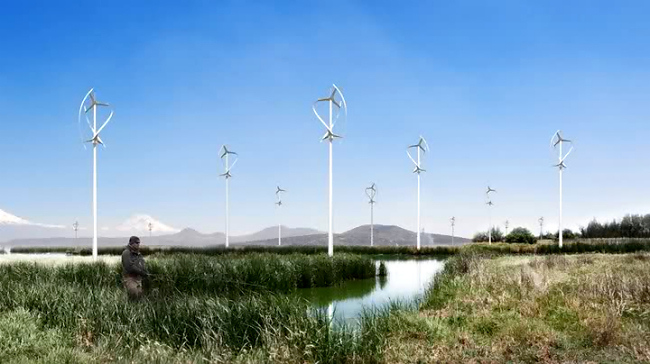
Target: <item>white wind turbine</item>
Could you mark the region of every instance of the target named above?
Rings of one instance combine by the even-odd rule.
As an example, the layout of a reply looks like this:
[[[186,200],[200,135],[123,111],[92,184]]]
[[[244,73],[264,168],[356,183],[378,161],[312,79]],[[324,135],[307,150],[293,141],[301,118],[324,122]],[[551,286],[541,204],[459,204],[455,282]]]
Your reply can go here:
[[[450,220],[451,224],[452,234],[452,245],[454,245],[455,231],[455,224],[456,218],[454,217],[453,216]]]
[[[366,188],[365,191],[369,199],[371,220],[370,229],[370,247],[374,246],[374,204],[376,203],[375,198],[377,191],[375,183],[371,183],[373,184],[371,186]]]
[[[543,235],[543,229],[544,221],[544,217],[540,217],[538,220],[540,227],[540,239],[542,239]]]
[[[282,189],[278,186],[277,185],[277,189],[275,193],[276,195],[277,201],[275,204],[279,207],[277,208],[281,208],[282,204],[283,204],[281,198],[281,193],[286,192],[286,190]],[[281,246],[281,223],[279,220],[278,225],[278,245]]]
[[[489,196],[491,195],[488,195],[492,192],[498,192],[494,189],[493,189],[489,186],[487,187],[486,196],[487,200],[486,204],[488,205],[489,219],[489,226],[488,233],[489,243],[490,245],[492,241],[491,236],[492,229],[491,216],[491,209],[494,204],[492,202]]]
[[[220,150],[221,155],[220,157],[224,165],[225,172],[219,176],[225,177],[226,189],[226,218],[225,247],[228,248],[229,246],[229,181],[232,176],[231,171],[234,166],[238,160],[238,154],[232,151],[231,152],[225,144]],[[231,164],[230,157],[231,155],[235,157],[235,161]]]
[[[149,234],[150,239],[152,236],[152,231],[154,226],[153,226],[152,222],[149,222],[147,226],[148,226]]]
[[[414,145],[410,145],[407,149],[407,154],[409,158],[415,165],[413,172],[417,174],[417,241],[416,245],[418,250],[420,250],[421,244],[421,234],[420,197],[420,173],[427,171],[422,168],[421,157],[421,153],[425,153],[430,149],[425,139],[421,135],[418,142],[418,143]],[[417,159],[413,158],[413,157],[409,151],[414,148],[417,150]]]
[[[342,136],[335,134],[333,130],[342,108],[347,122],[347,105],[345,100],[343,94],[337,86],[333,84],[330,96],[323,98],[319,98],[312,106],[312,110],[319,120],[326,128],[326,132],[320,141],[327,140],[329,143],[329,200],[328,235],[328,255],[333,257],[333,140],[336,138],[342,138]],[[320,102],[327,102],[329,107],[329,123],[326,123],[316,110],[316,105]],[[333,107],[337,108],[336,116],[335,117]],[[335,100],[338,93],[340,101]]]
[[[558,164],[554,165],[559,169],[559,234],[559,246],[561,249],[563,245],[562,212],[563,214],[562,205],[562,180],[563,170],[567,167],[564,162],[567,157],[573,150],[573,141],[563,138],[559,129],[553,135],[550,142],[553,149],[558,149]],[[570,144],[570,150],[565,154],[563,154],[563,145],[565,142]]]
[[[79,225],[78,221],[75,221],[72,226],[75,233],[75,241],[78,237],[78,233]]]
[[[100,144],[105,147],[104,143],[100,137],[101,132],[111,120],[114,114],[112,107],[107,118],[99,128],[97,128],[97,109],[99,106],[110,107],[108,103],[99,102],[95,97],[94,89],[91,88],[83,99],[80,105],[78,115],[78,124],[83,143],[92,143],[93,147],[93,202],[92,206],[93,216],[93,239],[92,252],[93,260],[97,259],[98,230],[97,215],[97,148]],[[81,126],[82,115],[86,121],[92,134],[88,139],[84,137]],[[92,124],[87,115],[91,110],[93,117]]]

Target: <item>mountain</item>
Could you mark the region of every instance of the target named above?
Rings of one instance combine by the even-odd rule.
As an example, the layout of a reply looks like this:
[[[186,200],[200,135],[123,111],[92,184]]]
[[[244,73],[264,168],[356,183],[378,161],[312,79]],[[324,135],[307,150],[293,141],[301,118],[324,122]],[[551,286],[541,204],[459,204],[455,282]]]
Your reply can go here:
[[[115,228],[116,231],[128,235],[141,235],[149,233],[149,224],[151,224],[151,233],[157,235],[175,233],[179,232],[180,230],[167,225],[155,219],[149,215],[143,214],[134,214]]]
[[[268,240],[277,239],[278,235],[278,227],[269,227],[253,234],[231,237],[230,241],[233,243]],[[300,236],[319,234],[323,232],[314,229],[304,228],[290,228],[282,225],[282,239],[286,238]]]
[[[415,245],[416,239],[416,233],[394,225],[374,225],[374,244],[377,246],[409,246]],[[363,225],[340,234],[334,234],[334,245],[369,245],[370,241],[370,225]],[[323,233],[282,238],[283,245],[327,245],[327,234]],[[452,245],[452,237],[448,235],[423,233],[421,236],[421,246]],[[276,238],[253,241],[246,241],[243,245],[277,245],[277,236]],[[463,245],[471,243],[471,239],[459,237],[454,237],[453,241],[455,245]]]
[[[180,231],[161,223],[147,215],[137,214],[128,219],[115,230],[124,232],[124,237],[99,237],[98,246],[125,246],[129,235],[140,235],[144,246],[191,246],[200,247],[221,245],[225,244],[225,234],[221,233],[204,234],[188,227]],[[416,233],[394,225],[374,225],[374,242],[376,246],[410,246],[415,245]],[[28,238],[15,238],[3,244],[12,247],[24,246],[39,247],[60,247],[91,246],[92,239],[87,237],[75,239],[71,238],[45,238],[41,236],[35,236]],[[314,229],[304,228],[291,228],[282,226],[283,245],[327,245],[327,234]],[[231,246],[262,245],[277,245],[277,227],[270,227],[251,234],[230,237]],[[369,245],[370,235],[370,225],[363,225],[340,234],[335,234],[335,245]],[[452,245],[452,239],[450,235],[432,234],[422,234],[422,246],[447,245]],[[148,225],[150,221],[161,230],[158,234],[149,236]],[[462,245],[472,242],[469,238],[455,237],[453,245]],[[175,232],[170,234],[163,234],[163,230],[169,230]],[[11,221],[15,221],[17,217],[11,217]]]
[[[42,238],[65,235],[65,226],[36,223],[9,213],[3,210],[0,210],[0,242],[4,242],[15,239],[26,238]]]

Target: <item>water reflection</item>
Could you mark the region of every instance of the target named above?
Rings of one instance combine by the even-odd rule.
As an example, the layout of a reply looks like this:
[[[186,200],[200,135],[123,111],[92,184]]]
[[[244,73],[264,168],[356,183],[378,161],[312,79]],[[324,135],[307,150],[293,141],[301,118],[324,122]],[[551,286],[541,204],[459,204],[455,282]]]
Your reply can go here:
[[[422,295],[436,274],[441,271],[444,265],[443,260],[404,260],[384,261],[388,272],[388,277],[378,277],[374,279],[349,281],[339,286],[299,290],[298,295],[307,299],[317,307],[326,309],[328,317],[333,317],[337,321],[345,321],[358,317],[364,307],[380,307],[392,301],[411,302]]]

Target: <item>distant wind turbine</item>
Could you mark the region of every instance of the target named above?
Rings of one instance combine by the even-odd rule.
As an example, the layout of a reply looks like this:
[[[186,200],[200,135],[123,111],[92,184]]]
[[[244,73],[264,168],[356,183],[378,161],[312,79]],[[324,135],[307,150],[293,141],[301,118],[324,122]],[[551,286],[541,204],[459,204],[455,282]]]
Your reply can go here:
[[[560,129],[553,134],[550,142],[552,147],[553,148],[558,150],[558,164],[554,165],[559,169],[559,234],[559,247],[562,248],[563,244],[563,238],[562,215],[563,212],[562,207],[562,180],[563,170],[567,167],[564,162],[567,157],[573,150],[573,141],[563,138]],[[563,143],[569,143],[570,147],[569,151],[565,154],[563,154]]]
[[[152,237],[152,233],[153,225],[150,221],[148,224],[149,235],[150,239]]]
[[[226,189],[226,224],[225,243],[225,247],[228,248],[229,246],[229,181],[232,176],[231,171],[234,166],[238,160],[238,154],[228,149],[227,145],[223,145],[220,151],[220,157],[224,165],[225,172],[219,176],[225,177]],[[230,156],[234,156],[235,160],[231,164]]]
[[[540,217],[538,220],[540,227],[540,240],[543,236],[543,229],[544,221],[544,217]]]
[[[407,150],[407,154],[410,160],[414,163],[415,167],[413,173],[417,173],[417,239],[416,244],[417,250],[420,250],[421,244],[421,236],[420,227],[421,223],[420,206],[420,173],[427,171],[422,168],[421,157],[421,153],[425,153],[430,149],[425,139],[421,135],[418,142],[419,143],[412,145],[408,146]],[[417,159],[413,158],[410,152],[411,149],[417,149]]]
[[[451,224],[452,234],[452,245],[454,244],[455,232],[455,224],[456,218],[454,217],[453,216],[450,220]]]
[[[371,183],[373,184],[371,186],[366,188],[365,191],[369,199],[370,209],[371,224],[370,225],[370,247],[374,246],[374,205],[376,202],[375,198],[377,191],[375,183]]]
[[[287,192],[285,191],[287,190],[281,189],[278,185],[275,193],[276,195],[277,200],[276,204],[279,208],[282,206],[281,193]],[[281,246],[281,223],[279,220],[278,225],[278,245]]]
[[[494,204],[492,202],[489,194],[492,192],[498,192],[494,189],[493,189],[489,186],[488,185],[486,193],[486,197],[488,201],[485,203],[488,205],[489,219],[489,227],[488,232],[489,244],[491,244],[492,240],[491,231],[492,233],[491,214],[491,209]]]
[[[75,233],[75,240],[76,240],[78,236],[77,232],[78,233],[79,224],[78,221],[75,221],[72,226]]]
[[[506,237],[508,234],[509,222],[507,219],[505,222],[505,233]]]
[[[322,124],[326,127],[326,132],[320,141],[328,140],[329,144],[329,196],[328,249],[328,255],[333,257],[333,170],[333,140],[336,138],[342,138],[342,136],[335,134],[333,130],[340,113],[341,109],[344,111],[346,122],[347,120],[347,105],[343,94],[337,86],[333,84],[330,95],[325,98],[320,98],[313,104],[312,109],[314,113]],[[317,111],[316,106],[319,102],[324,102],[328,103],[329,109],[329,123],[326,123]],[[337,108],[336,116],[334,116],[333,106]],[[340,101],[335,100],[338,93]]]
[[[106,107],[110,107],[109,103],[99,102],[95,97],[94,89],[91,88],[82,100],[79,108],[78,117],[78,124],[83,143],[92,143],[93,147],[93,201],[92,205],[93,219],[93,233],[92,252],[93,260],[97,259],[98,242],[97,201],[97,145],[105,146],[100,136],[101,132],[111,120],[114,114],[112,107],[107,118],[99,128],[97,128],[97,109],[99,106]],[[85,138],[81,128],[82,115],[91,131],[91,135],[89,139]],[[92,124],[87,115],[89,111],[92,111],[93,119]]]

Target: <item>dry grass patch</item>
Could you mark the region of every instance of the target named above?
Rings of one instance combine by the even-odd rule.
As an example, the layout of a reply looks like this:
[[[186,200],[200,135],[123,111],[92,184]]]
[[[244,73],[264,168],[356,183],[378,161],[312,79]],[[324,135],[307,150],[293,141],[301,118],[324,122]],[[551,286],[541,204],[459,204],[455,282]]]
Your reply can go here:
[[[432,286],[418,318],[424,322],[435,322],[437,326],[437,338],[425,331],[414,340],[412,336],[394,335],[390,339],[391,349],[387,353],[387,362],[546,362],[552,363],[571,362],[639,362],[649,360],[650,333],[650,255],[644,253],[627,255],[588,254],[569,256],[558,255],[539,257],[532,256],[491,258],[474,256],[452,258],[465,261],[451,263]]]

